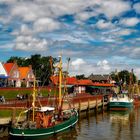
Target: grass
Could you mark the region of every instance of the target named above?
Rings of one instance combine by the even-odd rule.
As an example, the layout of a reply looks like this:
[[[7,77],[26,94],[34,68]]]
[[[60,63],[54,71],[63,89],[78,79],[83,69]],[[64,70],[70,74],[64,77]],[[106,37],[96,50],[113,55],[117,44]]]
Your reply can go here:
[[[0,88],[0,96],[4,96],[6,100],[7,99],[12,99],[17,97],[17,94],[25,95],[28,94],[26,95],[31,95],[33,91],[33,89],[25,89],[27,88],[24,89],[20,88],[22,89],[18,88],[20,89],[12,88],[10,89],[3,89],[1,90]],[[47,94],[53,94],[51,95],[56,94],[59,93],[54,90],[53,90],[49,93],[49,90],[47,88],[43,88],[36,91],[38,92],[35,94],[41,93],[43,97],[47,97],[49,95]]]
[[[0,118],[12,116],[12,110],[0,110]]]
[[[25,94],[30,95],[31,95],[33,91],[33,89],[27,89],[29,88],[25,89],[27,88],[24,89],[20,88],[22,89],[18,88],[20,89],[14,88],[8,89],[4,88],[6,89],[0,89],[0,96],[4,96],[6,100],[11,99],[16,99],[17,95],[18,94],[27,95]],[[57,94],[59,93],[55,91],[57,90],[52,90],[50,93],[49,90],[46,88],[41,88],[43,89],[39,89],[37,92],[42,94],[43,97],[47,97],[48,95],[49,94],[53,94],[51,95],[55,94]],[[13,111],[11,110],[0,110],[0,118],[7,117],[11,117],[13,115]],[[17,117],[22,110],[16,110],[16,115]]]
[[[0,118],[11,117],[13,116],[13,110],[0,110]],[[16,114],[15,114],[17,117],[22,110],[18,110],[20,109],[16,110]]]
[[[5,100],[12,99],[16,99],[18,94],[25,95],[27,94],[28,96],[32,94],[33,90],[32,88],[28,89],[30,88],[6,88],[4,89],[0,88],[0,96],[4,96]],[[56,89],[52,89],[50,92],[49,88],[40,88],[39,91],[38,89],[36,94],[40,93],[43,97],[48,97],[48,95],[58,95],[58,89],[56,92]],[[7,117],[12,117],[13,113],[13,112],[14,111],[5,109],[1,110],[0,108],[0,118]],[[16,110],[16,115],[17,117],[22,110]]]

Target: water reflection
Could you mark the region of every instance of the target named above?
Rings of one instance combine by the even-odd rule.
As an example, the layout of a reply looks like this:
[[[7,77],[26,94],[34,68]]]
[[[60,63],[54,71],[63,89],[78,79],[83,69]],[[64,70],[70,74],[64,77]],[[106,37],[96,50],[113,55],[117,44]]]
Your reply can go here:
[[[124,138],[127,139],[133,139],[133,126],[134,128],[133,124],[135,119],[134,112],[135,111],[121,111],[119,112],[111,112],[110,115],[111,127],[112,131],[114,131],[115,140],[119,140]]]
[[[77,140],[77,132],[75,128],[71,128],[71,129],[66,131],[62,133],[51,136],[46,137],[42,138],[38,138],[38,140]],[[1,140],[24,140],[24,138],[19,138],[15,139],[14,137],[12,138],[9,137],[8,139],[4,139],[4,138]],[[28,138],[30,139],[25,139],[28,140],[32,140],[32,138]]]

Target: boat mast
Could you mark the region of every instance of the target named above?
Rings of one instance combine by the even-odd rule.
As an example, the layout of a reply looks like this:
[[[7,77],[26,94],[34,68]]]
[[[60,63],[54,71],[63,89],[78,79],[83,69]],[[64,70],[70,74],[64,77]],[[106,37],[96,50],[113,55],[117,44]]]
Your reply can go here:
[[[35,117],[35,91],[36,93],[35,84],[35,79],[34,77],[33,90],[32,96],[33,98],[32,106],[33,110],[33,118],[32,119],[34,123]]]
[[[59,73],[59,99],[58,97],[59,101],[59,107],[61,107],[62,95],[62,56],[60,54],[59,59],[59,67],[58,65]]]

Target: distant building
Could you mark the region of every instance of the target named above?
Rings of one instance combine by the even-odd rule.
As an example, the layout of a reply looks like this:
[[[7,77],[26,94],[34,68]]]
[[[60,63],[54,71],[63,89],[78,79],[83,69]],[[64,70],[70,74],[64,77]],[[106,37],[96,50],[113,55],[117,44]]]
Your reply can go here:
[[[8,84],[7,82],[8,86],[16,87],[20,87],[21,85],[20,78],[19,77],[19,73],[18,66],[16,62],[12,63],[7,63],[3,64],[4,67],[8,75]]]
[[[80,79],[79,81],[78,79],[74,87],[74,92],[79,93],[86,93],[87,89],[87,87],[92,85],[93,84],[92,80],[86,79]]]
[[[97,83],[95,82],[100,83],[111,83],[112,79],[110,76],[111,75],[95,75],[91,74],[88,78],[88,79],[92,80],[93,83]]]
[[[31,66],[25,67],[19,67],[16,62],[12,62],[14,63],[7,63],[3,64],[4,68],[6,71],[8,76],[7,85],[7,86],[14,87],[30,87],[34,84],[33,83],[35,76],[34,74]]]
[[[33,85],[33,81],[34,83],[35,76],[32,69],[31,65],[28,67],[20,67],[18,68],[20,75],[19,73],[19,77],[21,84],[22,87],[32,87]]]
[[[93,84],[91,80],[85,79],[83,79],[79,80],[74,77],[67,77],[65,80],[65,77],[62,81],[62,85],[64,88],[64,86],[68,87],[69,91],[68,89],[69,93],[85,93],[86,91],[86,87]],[[52,84],[57,86],[59,82],[59,80],[58,76],[52,76],[51,78]]]

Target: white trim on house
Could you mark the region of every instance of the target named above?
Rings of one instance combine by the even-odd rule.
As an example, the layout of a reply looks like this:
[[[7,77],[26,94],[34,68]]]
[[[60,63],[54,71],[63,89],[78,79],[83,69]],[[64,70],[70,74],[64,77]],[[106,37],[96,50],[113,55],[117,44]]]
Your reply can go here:
[[[0,61],[0,75],[7,76],[8,76],[6,71],[2,63]]]

